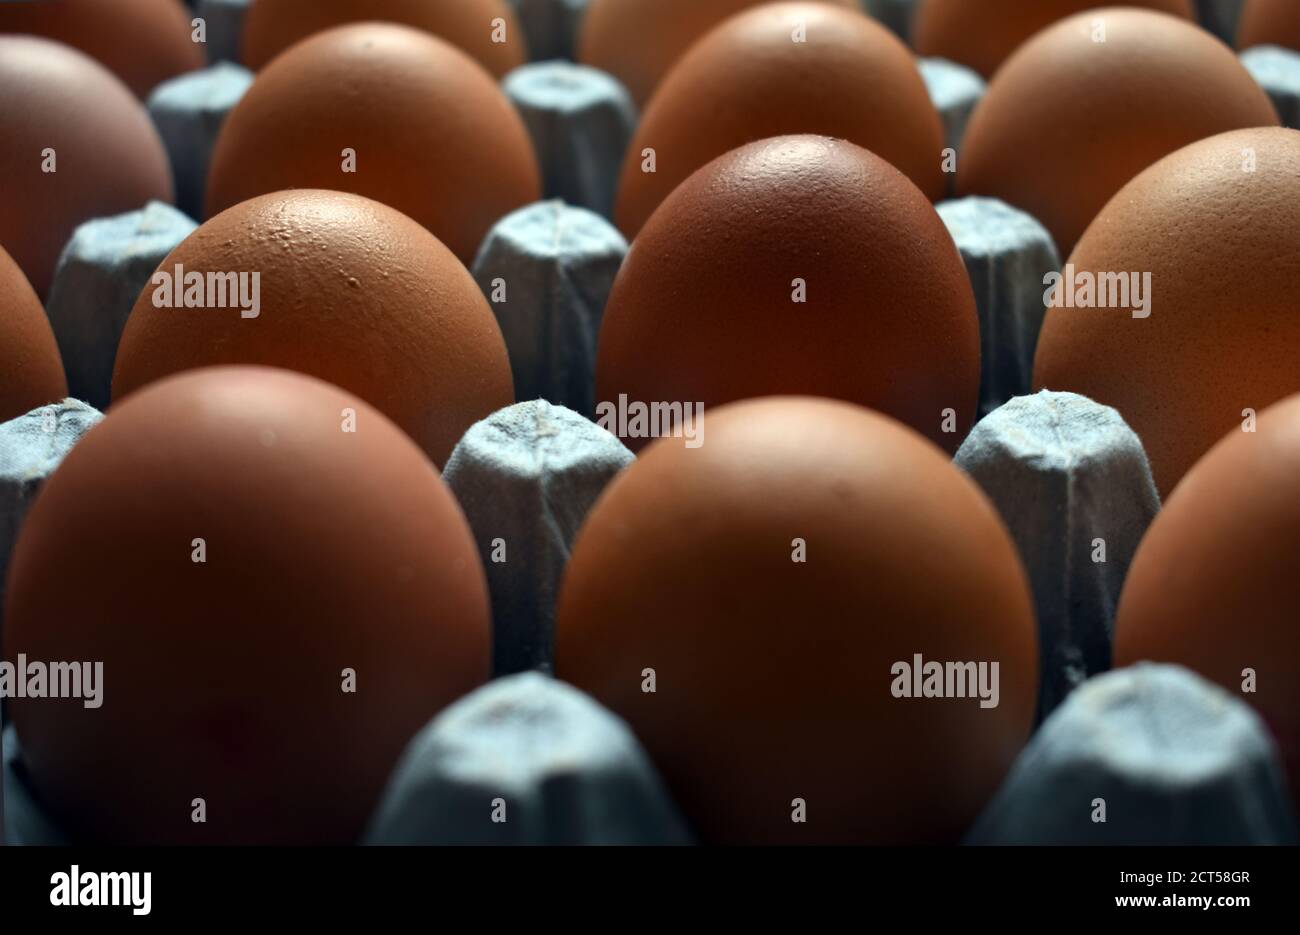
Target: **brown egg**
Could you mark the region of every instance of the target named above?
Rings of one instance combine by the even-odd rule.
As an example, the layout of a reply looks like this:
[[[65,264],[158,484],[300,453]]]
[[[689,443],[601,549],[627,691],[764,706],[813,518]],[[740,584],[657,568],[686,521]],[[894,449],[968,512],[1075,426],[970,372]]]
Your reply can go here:
[[[160,83],[172,77],[204,67],[207,63],[202,45],[193,41],[190,15],[179,0],[59,0],[52,2],[0,2],[0,33],[39,35],[70,45],[95,59],[119,77],[139,97],[145,97]]]
[[[963,263],[947,231],[925,195],[893,166],[858,145],[818,136],[788,136],[761,141],[723,155],[695,173],[666,199],[637,237],[611,291],[599,338],[596,399],[616,403],[621,395],[641,405],[663,402],[702,403],[709,407],[744,398],[780,394],[827,396],[865,404],[901,420],[952,452],[972,423],[980,377],[980,341],[974,299]],[[645,440],[624,436],[628,445],[639,447]]]
[[[1237,34],[1237,47],[1243,50],[1260,45],[1275,45],[1300,51],[1300,4],[1292,0],[1247,0],[1242,12]]]
[[[45,404],[61,401],[67,394],[67,386],[61,358],[49,321],[39,300],[21,270],[4,249],[0,246],[0,423],[27,413]]]
[[[406,25],[437,36],[467,53],[498,78],[528,61],[527,41],[510,4],[503,0],[384,0],[383,4],[368,0],[256,0],[247,13],[242,40],[242,57],[247,66],[257,71],[290,46],[316,33],[357,22],[379,20]]]
[[[663,199],[695,170],[724,153],[756,140],[793,133],[813,133],[845,139],[871,150],[898,168],[932,199],[942,195],[946,184],[941,168],[944,130],[909,51],[892,33],[864,15],[820,3],[771,3],[731,18],[698,42],[675,66],[654,97],[629,148],[622,174],[615,219],[625,234],[633,237]],[[645,172],[645,149],[655,150],[655,172]],[[792,33],[801,27],[805,41],[792,42]]]
[[[1035,365],[1035,388],[1077,392],[1118,409],[1143,440],[1160,493],[1167,494],[1196,460],[1243,418],[1243,409],[1260,410],[1300,389],[1300,319],[1295,285],[1300,281],[1300,132],[1272,127],[1227,133],[1193,144],[1158,162],[1122,189],[1094,222],[1070,258],[1076,282],[1101,273],[1129,273],[1150,274],[1149,294],[1118,308],[1059,307],[1048,311],[1038,343]]]
[[[1273,105],[1229,48],[1199,27],[1166,14],[1112,7],[1073,16],[1038,34],[1010,58],[994,78],[968,126],[958,167],[958,193],[995,196],[1031,213],[1050,230],[1063,256],[1068,254],[1098,210],[1133,176],[1164,156],[1198,139],[1235,129],[1279,124]],[[1105,42],[1094,41],[1094,23],[1104,21]]]
[[[150,200],[172,201],[171,171],[164,148],[143,107],[126,86],[95,61],[71,48],[45,39],[23,36],[0,36],[0,199],[0,244],[12,255],[42,300],[49,290],[56,262],[76,226],[87,220],[142,208]]]
[[[490,76],[465,55],[439,39],[400,25],[370,23],[330,30],[302,42],[263,70],[224,124],[213,155],[206,205],[209,216],[256,195],[291,188],[319,188],[352,191],[393,206],[428,227],[468,266],[491,226],[506,213],[540,198],[540,176],[530,140],[520,117]]]
[[[1041,30],[1062,19],[1103,5],[1094,0],[927,0],[921,0],[915,15],[912,38],[917,53],[924,56],[939,57],[963,64],[990,78],[1001,64],[1023,43]],[[1165,12],[1195,22],[1192,0],[1128,0],[1124,6]]]
[[[397,427],[357,397],[319,381],[269,368],[218,368],[189,373],[158,384],[116,408],[80,442],[48,482],[23,527],[9,576],[4,635],[8,660],[103,662],[99,708],[78,699],[13,698],[10,707],[34,784],[59,820],[81,838],[118,843],[350,843],[359,835],[404,744],[432,715],[488,678],[490,631],[486,582],[468,525],[434,467]],[[205,801],[207,824],[192,823],[196,797]],[[343,410],[355,410],[355,432],[340,431]],[[350,669],[356,690],[345,690]]]
[[[612,483],[579,531],[557,608],[556,672],[627,720],[662,773],[686,816],[709,843],[935,843],[955,841],[996,788],[1031,731],[1037,685],[1036,632],[1027,581],[1009,535],[987,500],[943,453],[893,420],[843,402],[771,397],[707,412],[705,443],[694,451],[668,439],[656,444]],[[902,697],[900,686],[913,687],[896,664],[914,665],[918,653],[924,663],[997,663],[999,702],[985,708],[973,697]],[[796,800],[804,800],[807,822],[791,822]]]
[[[241,203],[201,226],[166,257],[129,316],[118,350],[113,381],[113,402],[158,379],[186,369],[218,364],[261,364],[283,367],[319,377],[356,394],[394,420],[441,466],[469,425],[514,401],[509,360],[494,315],[470,274],[436,238],[399,212],[359,196],[325,191],[280,192]],[[179,289],[190,289],[192,275],[202,279],[192,298],[208,307],[195,307]],[[240,302],[235,302],[230,274],[240,275]],[[223,308],[221,290],[229,282]],[[258,309],[252,310],[255,287]]]
[[[1268,723],[1281,748],[1298,804],[1300,799],[1300,583],[1296,558],[1300,557],[1300,396],[1293,396],[1260,413],[1252,432],[1236,426],[1191,470],[1151,525],[1131,565],[1119,606],[1115,634],[1115,659],[1117,666],[1148,660],[1173,662],[1192,668],[1255,707]],[[1248,679],[1254,691],[1242,690]]]
[[[646,103],[661,80],[680,56],[698,39],[730,16],[757,5],[765,0],[592,0],[584,15],[579,40],[578,57],[581,62],[603,69],[619,78],[640,106]],[[858,0],[822,0],[842,7],[858,9]]]

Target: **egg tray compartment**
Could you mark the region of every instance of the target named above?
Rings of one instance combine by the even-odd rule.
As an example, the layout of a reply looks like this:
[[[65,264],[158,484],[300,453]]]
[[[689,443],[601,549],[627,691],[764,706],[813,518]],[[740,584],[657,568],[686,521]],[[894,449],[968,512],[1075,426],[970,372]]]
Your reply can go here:
[[[361,843],[374,845],[665,844],[690,844],[692,837],[652,766],[626,725],[577,690],[537,672],[497,679],[446,708],[413,738],[394,771]],[[11,727],[4,733],[5,844],[55,846],[78,843],[48,817],[27,775],[16,734]]]

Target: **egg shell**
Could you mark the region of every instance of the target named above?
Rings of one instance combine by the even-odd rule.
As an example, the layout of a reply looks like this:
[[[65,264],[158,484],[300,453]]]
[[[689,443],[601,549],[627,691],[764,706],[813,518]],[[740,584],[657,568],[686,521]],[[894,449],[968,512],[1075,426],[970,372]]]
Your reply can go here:
[[[435,469],[395,425],[350,394],[300,375],[264,368],[217,368],[178,376],[134,396],[88,433],[51,477],[23,527],[10,573],[5,620],[6,659],[103,662],[102,707],[87,710],[81,699],[9,699],[30,775],[43,800],[77,839],[118,843],[351,843],[359,834],[405,744],[431,716],[487,679],[491,648],[485,580],[468,526]],[[357,432],[340,432],[340,410],[357,409]],[[209,821],[191,821],[196,796],[205,799]],[[344,692],[345,668],[355,671],[357,690]],[[193,560],[202,539],[204,562]]]
[[[1184,148],[1155,164],[1123,188],[1094,222],[1068,261],[1076,274],[1131,273],[1150,273],[1149,318],[1134,318],[1132,308],[1050,308],[1044,322],[1035,357],[1035,388],[1079,393],[1118,410],[1143,441],[1161,497],[1168,495],[1188,469],[1225,433],[1239,425],[1247,408],[1259,411],[1300,389],[1300,328],[1296,287],[1300,279],[1300,132],[1278,128],[1260,128],[1219,135]],[[1247,171],[1247,158],[1255,159],[1255,171]]]
[[[258,71],[283,51],[315,33],[363,21],[382,21],[403,24],[439,37],[467,53],[498,78],[528,61],[527,40],[511,6],[504,0],[385,0],[381,4],[370,0],[257,0],[247,11],[242,39],[242,63]],[[504,41],[496,41],[493,35],[504,35]]]
[[[1187,475],[1151,525],[1130,568],[1116,618],[1115,664],[1128,665],[1144,660],[1168,661],[1189,667],[1255,707],[1269,726],[1281,750],[1296,801],[1300,805],[1300,628],[1296,627],[1300,593],[1297,559],[1300,555],[1300,397],[1292,396],[1260,413],[1254,431],[1231,430]],[[1253,691],[1242,690],[1249,672],[1253,674]]]
[[[702,839],[715,843],[934,843],[955,841],[996,788],[1030,733],[1037,682],[1037,649],[1027,582],[1010,538],[990,504],[941,451],[895,421],[843,402],[769,397],[708,412],[706,444],[692,450],[667,439],[654,445],[608,487],[579,533],[562,587],[557,614],[556,676],[577,685],[629,722]],[[894,663],[926,661],[998,661],[1001,699],[986,709],[972,698],[902,698],[893,694]],[[807,823],[791,822],[795,798],[806,803]],[[806,562],[792,560],[798,541],[806,545]],[[649,668],[654,671],[655,692],[643,691]]]
[[[1192,23],[1152,11],[1110,7],[1091,11],[1061,21],[1024,44],[996,74],[968,126],[958,167],[957,192],[994,196],[1032,214],[1050,230],[1062,254],[1067,256],[1095,215],[1124,184],[1158,159],[1196,140],[1235,129],[1279,124],[1271,101],[1228,47]],[[1094,22],[1104,21],[1105,42],[1094,41]]]
[[[68,395],[65,374],[54,334],[40,302],[21,270],[5,250],[0,246],[0,423],[19,417],[45,404],[59,402]]]
[[[647,103],[659,83],[680,56],[697,40],[729,17],[759,4],[765,0],[592,0],[584,16],[579,39],[578,58],[580,62],[597,67],[614,75],[625,85],[639,106]],[[844,8],[858,9],[857,0],[824,0]]]
[[[176,284],[175,267],[189,273],[246,273],[259,275],[260,308],[256,317],[244,318],[241,307],[156,307],[173,290],[156,276],[140,295],[122,333],[113,376],[113,405],[140,387],[178,371],[216,364],[258,364],[283,367],[316,376],[358,395],[402,426],[440,466],[469,425],[514,401],[510,366],[503,338],[491,310],[468,271],[433,235],[399,212],[358,195],[302,189],[254,198],[216,216],[183,241],[158,267]]]
[[[1300,5],[1292,0],[1247,0],[1242,12],[1237,35],[1237,47],[1243,50],[1262,45],[1274,45],[1300,51]]]
[[[506,213],[540,198],[540,173],[524,123],[489,74],[451,45],[417,30],[391,24],[369,23],[329,30],[300,43],[264,69],[224,123],[213,154],[206,203],[208,217],[255,195],[291,188],[320,188],[352,191],[391,205],[428,227],[468,266],[491,226]],[[355,153],[355,171],[345,171],[345,149]]]
[[[915,16],[912,40],[918,54],[943,58],[968,66],[987,78],[992,77],[1000,65],[1019,47],[1037,33],[1062,19],[1098,7],[1096,0],[927,0],[920,0]],[[1130,0],[1124,6],[1164,12],[1194,22],[1196,18],[1191,0]]]
[[[941,169],[944,129],[909,50],[890,31],[863,15],[818,2],[766,4],[727,20],[693,46],[677,63],[651,102],[628,149],[622,169],[616,219],[625,234],[633,237],[660,202],[695,170],[728,151],[759,139],[796,133],[814,133],[847,140],[869,149],[901,170],[932,200],[944,194],[946,181]],[[645,150],[655,151],[655,172],[644,172]],[[794,30],[803,29],[804,41],[791,41]]]
[[[190,15],[179,0],[59,0],[55,2],[0,2],[0,33],[23,34],[42,36],[74,47],[102,64],[123,81],[139,97],[143,98],[164,80],[202,67],[207,63],[203,45],[193,41]]]
[[[787,136],[757,142],[725,154],[697,171],[665,200],[636,238],[615,282],[602,322],[596,368],[597,400],[613,403],[624,393],[633,402],[701,402],[709,407],[744,398],[777,394],[829,396],[868,405],[905,422],[952,452],[973,421],[980,378],[980,338],[974,298],[960,255],[927,197],[893,166],[857,145],[820,136]],[[952,431],[944,432],[945,409],[952,410]],[[644,439],[626,438],[628,446],[644,445]]]
[[[47,295],[58,257],[74,230],[83,221],[139,209],[152,200],[171,202],[173,192],[170,166],[162,143],[139,100],[109,71],[84,54],[61,44],[37,37],[0,35],[0,202],[0,244],[10,253],[42,300]]]

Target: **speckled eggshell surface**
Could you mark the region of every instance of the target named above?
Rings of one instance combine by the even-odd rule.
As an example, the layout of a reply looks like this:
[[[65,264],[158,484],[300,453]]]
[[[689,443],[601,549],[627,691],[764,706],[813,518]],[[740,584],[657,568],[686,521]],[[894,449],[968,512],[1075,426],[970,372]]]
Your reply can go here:
[[[1020,48],[997,73],[969,122],[958,166],[958,194],[994,196],[1032,214],[1050,230],[1062,254],[1067,256],[1094,216],[1125,183],[1160,158],[1196,140],[1235,129],[1278,125],[1278,117],[1267,96],[1228,47],[1191,22],[1156,12],[1111,7],[1080,14],[1049,27]],[[1104,22],[1105,42],[1095,41],[1096,20]]]
[[[850,404],[826,400],[774,398],[737,403],[705,414],[706,443],[693,450],[670,438],[657,443],[613,482],[590,514],[575,543],[558,604],[556,672],[627,720],[656,763],[686,816],[705,841],[715,843],[954,843],[997,786],[1030,733],[1037,685],[1036,636],[1028,586],[1012,541],[989,502],[944,453],[895,421]],[[1000,703],[986,709],[973,699],[896,697],[894,665],[924,659],[998,661]],[[806,802],[807,823],[791,822],[796,798]],[[797,538],[806,545],[806,562],[793,561]],[[656,692],[644,692],[647,667],[653,669]]]
[[[23,527],[10,570],[4,632],[6,659],[102,661],[102,705],[88,710],[81,699],[9,699],[33,786],[75,840],[129,844],[349,844],[358,837],[405,743],[430,717],[489,677],[490,631],[487,589],[469,526],[435,468],[395,425],[348,393],[298,374],[265,368],[216,368],[182,375],[147,389],[116,408],[79,442],[42,490]],[[340,410],[356,409],[356,432],[340,432]],[[193,822],[196,796],[205,799],[208,822]],[[346,668],[356,673],[356,691],[344,691]]]
[[[1274,45],[1300,51],[1300,4],[1292,0],[1247,0],[1242,12],[1237,34],[1237,48],[1244,50],[1260,45]]]
[[[1022,44],[1040,31],[1060,20],[1101,5],[1095,0],[919,0],[913,26],[912,42],[919,55],[942,58],[968,66],[987,78],[992,77],[1000,65]],[[1160,11],[1195,22],[1192,0],[1132,0],[1124,6]]]
[[[166,79],[204,67],[207,63],[203,44],[193,42],[191,16],[180,0],[45,0],[41,2],[0,2],[0,33],[40,35],[74,47],[100,62],[143,98]]]
[[[1115,661],[1118,666],[1149,660],[1179,663],[1218,683],[1260,712],[1278,741],[1295,796],[1300,803],[1300,627],[1296,626],[1300,597],[1300,396],[1292,396],[1260,413],[1253,432],[1232,430],[1191,470],[1154,521],[1137,552],[1127,578],[1116,621]],[[1254,692],[1241,691],[1249,673],[1254,675]]]
[[[127,322],[118,351],[113,381],[114,404],[142,386],[179,371],[216,364],[260,364],[297,370],[334,383],[375,406],[409,433],[440,466],[465,430],[476,421],[513,402],[512,376],[504,342],[490,307],[467,270],[434,236],[399,212],[358,195],[304,190],[263,196],[238,205],[199,227],[164,260],[158,270],[173,274],[178,264],[188,273],[260,273],[260,310],[256,318],[244,318],[242,308],[156,307],[160,287],[156,280],[145,288]]]
[[[441,38],[467,53],[498,78],[528,61],[526,37],[508,0],[318,0],[255,0],[246,16],[242,41],[242,59],[248,67],[259,71],[281,52],[313,34],[336,27],[366,21],[383,21],[406,25]],[[494,36],[502,36],[504,41],[494,41]]]
[[[1131,308],[1050,308],[1044,322],[1035,356],[1035,388],[1075,392],[1116,408],[1143,440],[1160,493],[1167,495],[1188,469],[1226,433],[1241,424],[1244,409],[1259,411],[1300,389],[1300,164],[1300,132],[1276,127],[1226,133],[1188,146],[1152,166],[1120,191],[1088,230],[1070,259],[1076,274],[1133,271],[1151,274],[1150,317],[1134,319]]]
[[[592,0],[583,17],[579,41],[578,57],[580,61],[613,74],[625,85],[637,103],[642,106],[650,99],[658,84],[684,52],[698,39],[727,18],[757,5],[766,0]],[[847,9],[859,9],[857,0],[824,0]]]
[[[448,43],[408,27],[379,22],[330,29],[303,42],[267,66],[225,121],[213,155],[205,208],[209,216],[256,195],[291,188],[319,188],[353,191],[397,208],[431,230],[468,266],[491,226],[507,213],[540,198],[540,176],[532,145],[522,120],[489,74]],[[349,153],[355,154],[354,171],[345,171]]]
[[[633,237],[660,202],[695,170],[724,153],[762,138],[799,133],[814,133],[848,140],[870,150],[898,168],[932,199],[942,196],[946,183],[941,168],[944,131],[910,52],[892,33],[863,14],[820,3],[771,3],[731,18],[701,39],[675,66],[648,107],[625,157],[615,217],[626,236]],[[644,172],[645,149],[655,151],[655,172]],[[795,29],[803,29],[804,42],[791,41]]]
[[[55,338],[41,303],[20,269],[4,249],[0,246],[0,422],[4,422],[29,412],[42,405],[59,402],[68,395],[65,374]]]
[[[640,232],[614,284],[599,337],[596,399],[615,403],[623,393],[633,402],[701,402],[710,407],[749,397],[783,394],[829,396],[863,404],[900,419],[951,452],[972,423],[980,376],[980,338],[971,284],[953,242],[926,196],[888,162],[853,144],[817,136],[788,136],[761,141],[730,152],[699,170],[668,197]],[[945,410],[952,410],[953,432],[944,432]]]
[[[170,203],[173,194],[171,170],[163,145],[144,108],[121,81],[93,59],[65,45],[36,37],[0,35],[0,246],[10,253],[42,300],[48,292],[58,258],[77,225],[85,221],[143,208],[152,199]]]

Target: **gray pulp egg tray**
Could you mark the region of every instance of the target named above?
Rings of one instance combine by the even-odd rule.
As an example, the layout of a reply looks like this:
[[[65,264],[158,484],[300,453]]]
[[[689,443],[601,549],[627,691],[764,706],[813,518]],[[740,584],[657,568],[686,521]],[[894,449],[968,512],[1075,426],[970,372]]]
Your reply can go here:
[[[1039,622],[1042,670],[1038,729],[968,837],[969,843],[1292,843],[1297,839],[1284,778],[1269,732],[1249,707],[1184,668],[1148,664],[1108,672],[1114,608],[1131,553],[1160,505],[1140,442],[1115,411],[1074,394],[1044,393],[1012,397],[980,420],[957,453],[956,463],[980,483],[1004,517],[1027,565]],[[564,563],[581,522],[607,483],[634,458],[617,438],[569,408],[538,399],[508,407],[469,429],[443,471],[485,553],[497,537],[527,544],[529,563],[486,564],[493,609],[496,679],[444,711],[411,741],[365,834],[364,843],[690,843],[692,833],[629,727],[578,690],[550,677],[554,603]],[[60,459],[101,416],[90,406],[71,400],[0,425],[0,560],[6,559],[26,509]],[[25,773],[18,739],[11,725],[4,734],[5,841],[14,844],[66,844],[67,837],[45,813]],[[467,803],[507,794],[514,813],[508,825],[468,820]],[[1097,564],[1064,543],[1105,533],[1111,560]],[[1096,823],[1085,803],[1106,801],[1111,819]]]
[[[617,438],[590,421],[596,339],[606,299],[628,246],[608,220],[622,157],[637,117],[624,89],[604,73],[557,61],[524,66],[502,84],[525,119],[543,164],[544,200],[501,219],[486,239],[471,271],[489,299],[500,280],[513,284],[509,302],[493,302],[524,402],[496,413],[468,430],[443,471],[484,554],[493,611],[495,680],[443,711],[409,742],[362,843],[691,843],[695,837],[629,727],[586,695],[551,677],[555,596],[574,537],[600,492],[634,457]],[[1042,277],[1062,264],[1052,239],[1034,218],[994,199],[966,198],[937,205],[972,278],[984,354],[978,422],[954,458],[998,508],[1025,562],[1039,624],[1041,677],[1037,730],[966,839],[975,844],[1080,843],[1296,843],[1296,826],[1276,748],[1250,707],[1184,668],[1148,664],[1110,672],[1114,611],[1133,552],[1160,505],[1141,442],[1115,410],[1071,393],[1030,393],[1034,345],[1044,316]],[[90,221],[75,232],[58,265],[48,309],[75,398],[0,425],[0,583],[24,516],[40,487],[107,405],[114,349],[132,305],[158,263],[195,228],[205,170],[220,125],[252,78],[232,61],[246,0],[198,0],[197,9],[209,19],[213,67],[160,85],[148,101],[173,163],[182,212],[156,203],[124,216]],[[45,813],[26,774],[18,736],[7,724],[3,741],[4,841],[13,844],[65,844],[68,838]],[[919,63],[954,150],[985,85],[973,72],[940,59]],[[568,55],[581,0],[514,0],[535,48]],[[1243,56],[1286,116],[1300,101],[1300,56],[1267,50]],[[510,823],[468,822],[466,803],[504,794],[513,802]],[[525,543],[531,561],[506,565],[485,560],[493,538]],[[879,14],[905,34],[910,0],[871,0]],[[1066,546],[1100,537],[1107,542],[1107,562],[1092,562],[1087,550]],[[1095,822],[1089,803],[1104,798],[1111,820]]]
[[[1159,505],[1140,443],[1115,411],[1070,393],[1014,397],[977,423],[955,460],[979,482],[1003,514],[1028,568],[1039,622],[1042,670],[1038,728],[996,796],[968,834],[969,843],[1293,843],[1297,838],[1282,770],[1267,729],[1249,707],[1186,669],[1152,663],[1109,672],[1113,609],[1128,560]],[[371,822],[363,843],[690,843],[692,833],[629,727],[586,695],[550,676],[555,593],[575,534],[604,486],[634,458],[618,439],[573,410],[537,399],[510,407],[471,427],[443,471],[484,551],[497,536],[527,546],[529,563],[486,564],[493,609],[496,679],[445,710],[411,741]],[[0,425],[0,559],[7,557],[24,511],[67,450],[100,418],[95,409],[71,400]],[[10,725],[4,733],[5,843],[64,844],[68,838],[45,813],[25,773],[18,737]],[[1064,542],[1104,531],[1110,545],[1110,562],[1073,559]],[[507,795],[513,811],[510,823],[486,823],[468,804]],[[1098,824],[1086,805],[1104,798],[1111,818]]]

